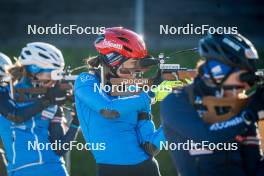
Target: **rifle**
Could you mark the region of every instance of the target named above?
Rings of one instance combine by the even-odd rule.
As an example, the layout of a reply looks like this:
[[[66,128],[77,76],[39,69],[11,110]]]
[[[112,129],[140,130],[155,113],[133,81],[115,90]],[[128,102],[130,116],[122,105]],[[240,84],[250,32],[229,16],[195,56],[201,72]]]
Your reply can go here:
[[[66,90],[67,92],[68,101],[69,100],[73,101],[73,85],[78,75],[73,75],[72,72],[76,71],[76,70],[84,68],[86,66],[82,66],[71,70],[71,67],[68,67],[64,70],[55,70],[51,72],[51,80],[58,81],[58,83],[57,83],[62,90]],[[18,98],[15,100],[18,102],[25,102],[25,95],[29,95],[33,97],[35,96],[33,95],[41,96],[48,92],[47,91],[48,89],[44,87],[34,87],[32,88],[15,88],[13,94],[17,93],[18,94]],[[33,101],[34,99],[35,98],[31,98],[26,101]],[[37,83],[37,81],[34,82]]]
[[[246,90],[246,95],[249,96],[253,95],[256,91],[258,89],[264,89],[264,69],[260,69],[258,70],[254,73],[247,73],[243,74],[240,76],[240,80],[244,82],[248,82],[250,85],[254,85],[247,91]]]
[[[139,65],[143,67],[148,67],[155,66],[157,67],[155,71],[157,74],[153,77],[147,78],[143,76],[144,77],[138,78],[127,79],[121,78],[112,78],[110,81],[112,85],[122,85],[121,87],[126,87],[125,89],[131,86],[133,86],[141,88],[145,86],[151,86],[155,85],[158,86],[161,82],[166,81],[175,81],[182,82],[182,85],[188,84],[192,81],[186,81],[189,80],[193,80],[193,79],[197,74],[196,70],[187,68],[183,68],[178,64],[173,64],[167,63],[167,60],[170,59],[170,56],[177,54],[188,52],[192,52],[197,50],[197,48],[193,48],[191,49],[183,50],[175,52],[172,53],[165,57],[164,53],[160,53],[158,57],[156,58],[142,59],[139,64]],[[121,95],[126,95],[137,94],[141,92],[141,90],[137,88],[137,91],[129,91],[129,90],[121,92],[114,88],[110,95],[116,96]],[[137,70],[139,69],[135,69],[133,70]],[[131,70],[133,69],[128,69]]]
[[[158,58],[152,58],[147,61],[143,59],[140,63],[141,67],[146,67],[157,66],[156,73],[155,77],[146,78],[140,73],[141,77],[137,77],[137,74],[133,79],[115,78],[111,78],[110,82],[112,85],[113,90],[111,91],[111,95],[115,96],[137,94],[142,91],[139,89],[132,91],[128,91],[127,89],[132,86],[139,87],[157,85],[162,82],[158,79],[169,81],[183,81],[186,79],[193,79],[196,75],[196,70],[193,69],[183,68],[178,64],[172,64],[166,63],[167,59],[170,59],[170,56],[181,53],[188,52],[197,51],[196,47],[191,49],[183,50],[172,53],[165,57],[164,53],[160,53]],[[103,67],[93,68],[89,68],[85,65],[72,69],[68,66],[65,70],[55,70],[51,72],[51,79],[57,81],[62,90],[66,90],[69,95],[69,99],[73,99],[73,90],[72,92],[74,82],[78,75],[73,75],[72,73],[78,70],[85,68],[89,70],[100,70],[101,75],[101,87],[104,87],[105,79],[104,71]],[[18,93],[19,97],[17,100],[19,102],[24,102],[25,94],[34,95],[41,95],[47,93],[47,88],[39,88],[18,88],[14,89],[14,93],[12,94]]]

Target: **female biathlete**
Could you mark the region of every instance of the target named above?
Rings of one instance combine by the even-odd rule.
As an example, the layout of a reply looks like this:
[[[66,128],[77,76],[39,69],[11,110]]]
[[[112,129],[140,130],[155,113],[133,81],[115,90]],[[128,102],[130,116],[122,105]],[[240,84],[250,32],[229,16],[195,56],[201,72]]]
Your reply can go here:
[[[25,121],[38,113],[44,109],[48,107],[48,105],[52,102],[56,102],[56,104],[65,102],[65,100],[60,100],[62,99],[57,100],[57,98],[61,98],[61,96],[66,96],[63,94],[59,95],[60,92],[58,92],[57,88],[49,88],[48,91],[47,96],[38,99],[30,104],[23,106],[18,107],[14,100],[10,97],[8,89],[11,78],[12,79],[10,74],[7,73],[7,70],[13,66],[11,61],[9,57],[6,55],[2,53],[0,53],[0,88],[0,114],[2,115],[0,119],[1,121],[0,132],[2,132],[9,128],[9,124],[12,122],[21,122]],[[6,166],[7,164],[4,153],[4,150],[1,150],[1,175],[7,175],[6,170]]]
[[[155,131],[155,126],[151,119],[150,104],[150,100],[147,94],[143,92],[137,95],[125,96],[112,96],[103,89],[96,91],[95,86],[100,86],[100,81],[111,87],[110,78],[132,78],[132,69],[137,67],[139,61],[148,57],[144,41],[135,33],[127,29],[120,27],[115,27],[106,29],[104,34],[99,36],[95,42],[95,46],[100,55],[88,60],[88,64],[93,67],[103,67],[103,72],[104,76],[99,76],[103,74],[99,71],[87,73],[82,73],[75,82],[75,97],[77,113],[79,118],[82,131],[87,142],[96,145],[101,145],[105,147],[92,148],[92,152],[95,158],[97,166],[97,176],[144,176],[142,175],[156,176],[160,175],[157,161],[153,157],[159,149],[160,143],[163,139],[163,134],[162,127]]]
[[[65,102],[66,96],[65,91],[60,90],[56,85],[56,81],[51,80],[51,72],[55,70],[63,69],[64,65],[64,60],[60,50],[49,44],[40,42],[28,43],[27,46],[23,48],[18,61],[19,62],[18,66],[9,70],[11,74],[16,72],[13,70],[22,70],[22,74],[14,88],[21,88],[44,87],[48,89],[47,93],[44,97],[44,110],[39,108],[39,112],[31,113],[31,117],[7,113],[1,115],[1,135],[7,155],[8,167],[8,175],[12,176],[23,175],[31,176],[32,175],[56,175],[63,176],[68,174],[65,168],[64,162],[61,156],[66,152],[66,149],[58,147],[53,151],[50,144],[55,143],[59,143],[62,145],[75,139],[78,128],[78,121],[75,117],[65,135],[62,123],[64,119],[64,115],[60,106]],[[19,108],[24,107],[37,106],[38,100],[42,103],[43,99],[39,100],[37,95],[24,95],[25,102],[15,104]],[[40,148],[39,146],[45,146],[44,148]],[[27,115],[27,112],[22,113]],[[16,99],[18,95],[15,94]]]

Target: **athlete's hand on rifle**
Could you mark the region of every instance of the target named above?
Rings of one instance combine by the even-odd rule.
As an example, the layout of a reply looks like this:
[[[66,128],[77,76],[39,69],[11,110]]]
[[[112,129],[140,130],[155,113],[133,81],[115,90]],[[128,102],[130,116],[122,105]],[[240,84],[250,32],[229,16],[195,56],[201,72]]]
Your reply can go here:
[[[48,88],[46,95],[45,93],[45,97],[50,103],[51,104],[55,104],[60,106],[64,104],[66,102],[67,98],[67,94],[66,90],[62,90],[59,86],[60,85],[56,85],[56,86],[52,88]]]

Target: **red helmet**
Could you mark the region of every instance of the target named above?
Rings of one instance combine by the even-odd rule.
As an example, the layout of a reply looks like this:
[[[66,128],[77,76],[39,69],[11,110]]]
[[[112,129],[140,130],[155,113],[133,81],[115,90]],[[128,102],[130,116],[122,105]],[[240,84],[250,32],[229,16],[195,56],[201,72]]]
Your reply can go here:
[[[104,34],[99,36],[96,40],[95,42],[95,46],[98,52],[104,55],[106,55],[112,53],[118,53],[123,56],[127,58],[143,58],[147,56],[148,55],[145,43],[139,35],[132,31],[124,28],[122,27],[111,27],[113,28],[109,28],[105,29]]]

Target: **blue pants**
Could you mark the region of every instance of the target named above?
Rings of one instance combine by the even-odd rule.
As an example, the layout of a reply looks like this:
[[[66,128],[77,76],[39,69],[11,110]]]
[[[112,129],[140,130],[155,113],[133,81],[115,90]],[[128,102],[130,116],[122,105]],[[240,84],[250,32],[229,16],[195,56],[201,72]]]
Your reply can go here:
[[[64,164],[58,163],[46,163],[48,164],[37,165],[29,167],[24,168],[14,172],[11,172],[7,175],[10,176],[69,176],[69,175]]]

